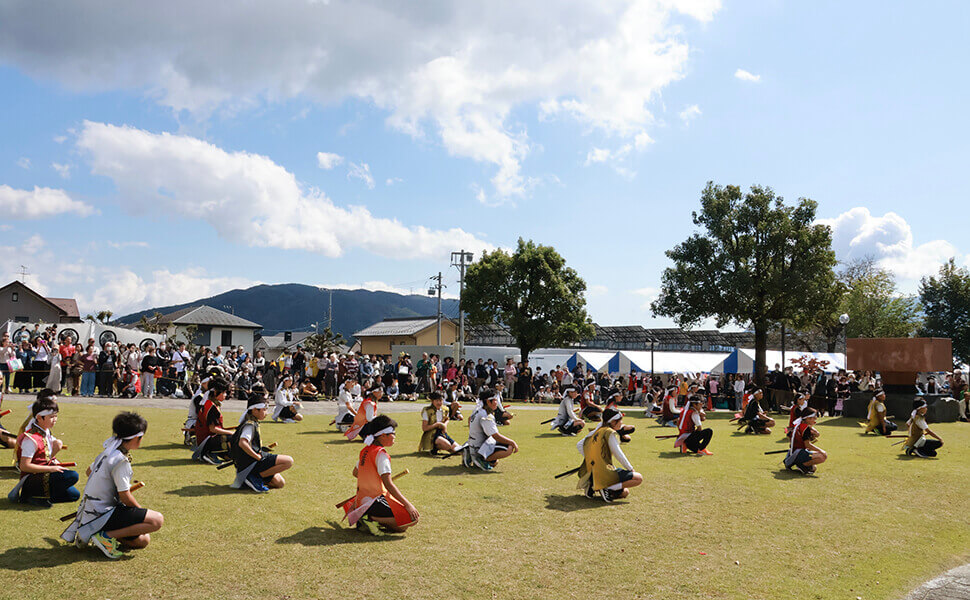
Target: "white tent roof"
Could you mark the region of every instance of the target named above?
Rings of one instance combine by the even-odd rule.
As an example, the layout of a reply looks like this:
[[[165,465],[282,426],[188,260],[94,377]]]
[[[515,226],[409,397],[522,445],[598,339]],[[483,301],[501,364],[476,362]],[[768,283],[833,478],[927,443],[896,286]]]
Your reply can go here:
[[[664,373],[710,373],[728,357],[730,353],[672,352],[653,351],[653,360],[651,364],[651,351],[622,351],[618,354],[620,358],[619,373],[629,373],[630,371]]]
[[[776,364],[788,367],[799,368],[792,361],[801,357],[815,358],[821,361],[828,361],[828,365],[823,369],[827,372],[836,372],[840,369],[845,368],[845,355],[841,353],[830,353],[785,351],[785,365],[782,365],[782,352],[769,349],[766,353],[766,363],[769,371],[773,369]],[[716,372],[741,373],[754,373],[755,350],[739,348],[736,352],[736,361],[733,354],[721,364]]]
[[[574,355],[578,362],[582,362],[590,368],[598,372],[602,370],[609,363],[610,359],[618,354],[614,351],[579,351]]]

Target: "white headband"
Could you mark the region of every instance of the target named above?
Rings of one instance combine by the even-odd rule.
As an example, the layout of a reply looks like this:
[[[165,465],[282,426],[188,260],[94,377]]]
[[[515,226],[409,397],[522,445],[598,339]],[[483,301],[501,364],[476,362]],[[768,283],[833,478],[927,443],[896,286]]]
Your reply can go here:
[[[46,409],[39,412],[35,415],[34,414],[34,419],[38,418],[39,417],[47,416],[53,414],[55,414],[57,411],[50,409]]]
[[[29,431],[32,427],[36,426],[40,429],[40,425],[37,423],[36,419],[40,417],[47,416],[52,414],[56,414],[57,411],[50,409],[45,409],[32,416],[30,420],[25,428],[25,431]]]
[[[241,426],[246,419],[252,409],[260,409],[267,408],[267,404],[264,402],[258,403],[247,407],[247,409],[242,415],[239,422]]]
[[[103,448],[109,452],[119,448],[125,440],[126,441],[142,437],[145,432],[140,432],[126,437],[120,438],[116,436],[109,437],[103,444]]]
[[[366,436],[364,440],[364,445],[371,445],[377,437],[394,432],[394,427],[387,427],[373,434]]]
[[[624,415],[620,412],[616,412],[618,413],[615,415],[606,422],[612,422],[621,419]]]

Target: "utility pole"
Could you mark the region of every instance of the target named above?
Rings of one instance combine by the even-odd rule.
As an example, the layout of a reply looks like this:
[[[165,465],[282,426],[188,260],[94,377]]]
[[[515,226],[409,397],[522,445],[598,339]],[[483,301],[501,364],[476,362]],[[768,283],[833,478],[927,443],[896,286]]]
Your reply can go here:
[[[439,347],[441,344],[441,333],[442,311],[441,307],[442,299],[442,288],[445,287],[442,283],[442,274],[440,271],[436,276],[432,276],[430,279],[436,282],[434,287],[429,290],[429,295],[433,295],[436,290],[437,294],[437,339],[436,343]]]
[[[458,252],[451,252],[452,266],[459,267],[460,277],[459,300],[459,329],[458,333],[459,359],[464,358],[465,351],[464,348],[464,316],[462,303],[465,271],[467,265],[471,263],[473,259],[473,254],[462,249]]]

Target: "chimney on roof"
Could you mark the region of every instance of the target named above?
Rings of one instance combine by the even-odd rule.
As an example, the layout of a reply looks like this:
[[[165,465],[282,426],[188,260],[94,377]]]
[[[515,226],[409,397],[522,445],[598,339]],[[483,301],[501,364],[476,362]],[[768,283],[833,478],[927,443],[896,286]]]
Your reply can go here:
[[[292,332],[290,331],[285,331],[284,334],[284,342],[291,342],[292,340]]]

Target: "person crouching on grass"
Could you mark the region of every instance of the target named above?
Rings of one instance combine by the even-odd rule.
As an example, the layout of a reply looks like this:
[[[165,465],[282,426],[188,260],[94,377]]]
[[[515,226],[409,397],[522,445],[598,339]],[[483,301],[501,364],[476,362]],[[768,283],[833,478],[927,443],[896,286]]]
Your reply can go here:
[[[868,407],[868,419],[865,434],[874,431],[881,435],[887,436],[898,429],[897,425],[886,416],[885,396],[886,397],[884,390],[877,390],[873,398]]]
[[[494,413],[497,407],[498,397],[488,390],[483,390],[484,399],[483,406],[477,409],[469,419],[469,437],[463,453],[463,464],[467,467],[475,466],[483,470],[489,471],[493,469],[498,460],[506,458],[517,452],[518,447],[514,440],[500,434],[495,420]]]
[[[150,543],[150,534],[160,529],[164,523],[163,514],[141,507],[131,492],[132,472],[130,451],[139,448],[143,437],[147,430],[147,421],[135,412],[121,412],[112,421],[113,436],[104,442],[102,451],[87,470],[88,479],[84,489],[84,494],[75,519],[62,534],[61,538],[70,543],[81,546],[91,543],[110,558],[117,559],[123,556],[121,549],[143,549]]]
[[[378,403],[383,395],[383,385],[377,384],[369,389],[360,404],[357,408],[353,423],[349,429],[344,434],[348,441],[352,441],[360,435],[364,426],[376,418],[378,407]]]
[[[195,460],[209,464],[219,464],[227,449],[227,441],[234,433],[224,427],[221,405],[225,399],[229,386],[227,381],[221,378],[215,378],[209,382],[208,396],[201,406],[195,426],[197,445],[191,457]]]
[[[808,408],[803,413],[802,417],[795,421],[791,437],[790,447],[783,464],[788,469],[797,468],[804,474],[809,475],[815,473],[817,466],[827,460],[827,453],[813,443],[818,439],[819,433],[814,428],[818,414],[815,409]]]
[[[378,415],[363,427],[361,434],[364,438],[364,448],[360,451],[358,463],[352,471],[357,480],[357,494],[341,506],[350,525],[377,535],[377,527],[399,533],[416,524],[420,514],[401,492],[391,477],[391,463],[386,449],[394,445],[397,423],[386,415]]]
[[[707,448],[711,440],[714,431],[709,428],[703,428],[702,422],[706,417],[702,407],[703,402],[700,396],[693,395],[689,397],[688,403],[681,414],[678,426],[679,430],[679,435],[676,439],[674,446],[680,448],[682,453],[692,452],[702,455],[713,455]]]
[[[436,455],[439,450],[450,452],[456,452],[461,446],[447,434],[447,423],[449,419],[449,415],[443,407],[443,398],[440,392],[434,391],[429,394],[430,405],[424,408],[421,413],[421,425],[423,433],[418,448],[419,452],[428,452],[432,455]]]
[[[285,423],[292,423],[303,420],[303,416],[299,413],[297,409],[302,408],[302,403],[296,399],[296,388],[293,387],[293,377],[287,374],[275,390],[274,399],[275,407],[273,415],[273,421],[281,420]]]
[[[52,503],[77,501],[80,495],[74,486],[79,478],[78,473],[60,465],[55,457],[63,446],[62,441],[54,437],[51,431],[57,421],[59,410],[54,392],[49,389],[45,389],[37,394],[37,398],[31,407],[32,416],[22,425],[15,444],[15,463],[21,475],[16,485],[8,495],[8,500],[50,508]]]
[[[247,401],[247,411],[243,414],[238,427],[229,440],[229,456],[233,461],[238,475],[230,487],[238,490],[244,485],[257,492],[267,492],[270,488],[279,489],[285,485],[285,481],[281,474],[293,466],[294,462],[290,456],[273,454],[261,445],[260,432],[260,422],[266,418],[268,409],[265,396],[253,393]]]
[[[926,400],[915,400],[911,417],[907,423],[909,427],[909,436],[905,441],[903,447],[906,455],[913,455],[923,458],[937,457],[937,451],[943,444],[942,439],[928,427],[925,418],[928,408]],[[928,435],[936,439],[927,439]]]
[[[615,409],[608,408],[603,411],[601,424],[577,444],[577,448],[584,458],[578,473],[579,477],[578,489],[583,490],[587,497],[594,498],[598,495],[607,503],[628,496],[630,488],[640,485],[643,480],[642,475],[636,472],[620,448],[619,430],[623,427],[622,422],[623,414]],[[617,470],[613,465],[614,457],[623,468]]]
[[[775,426],[775,421],[766,414],[762,409],[760,402],[763,396],[763,392],[760,388],[756,388],[752,391],[750,399],[745,408],[742,419],[746,425],[745,433],[766,434],[770,434],[770,428]]]
[[[564,390],[563,398],[560,403],[558,412],[551,424],[551,429],[557,430],[563,435],[570,436],[574,436],[585,428],[585,422],[576,412],[576,408],[574,402],[579,394],[575,387],[571,386],[567,386]]]

